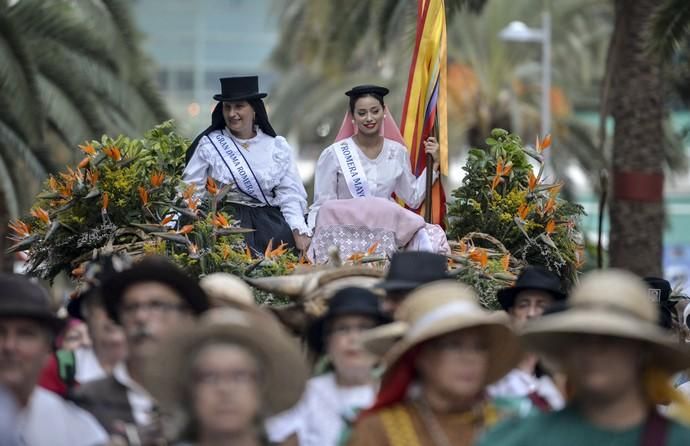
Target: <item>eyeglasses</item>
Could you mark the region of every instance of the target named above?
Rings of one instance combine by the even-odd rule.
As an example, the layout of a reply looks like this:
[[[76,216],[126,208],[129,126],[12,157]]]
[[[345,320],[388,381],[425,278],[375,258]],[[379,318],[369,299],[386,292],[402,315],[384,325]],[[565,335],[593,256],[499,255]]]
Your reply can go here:
[[[123,304],[121,308],[121,311],[124,316],[131,316],[137,313],[141,310],[144,310],[149,313],[159,315],[170,313],[174,311],[182,311],[188,308],[186,305],[179,303],[174,303],[154,300],[147,302]]]
[[[196,384],[209,387],[217,387],[223,384],[229,384],[235,386],[242,386],[244,387],[256,384],[258,377],[257,372],[250,370],[213,371],[208,370],[206,371],[201,370],[196,372],[195,371]]]

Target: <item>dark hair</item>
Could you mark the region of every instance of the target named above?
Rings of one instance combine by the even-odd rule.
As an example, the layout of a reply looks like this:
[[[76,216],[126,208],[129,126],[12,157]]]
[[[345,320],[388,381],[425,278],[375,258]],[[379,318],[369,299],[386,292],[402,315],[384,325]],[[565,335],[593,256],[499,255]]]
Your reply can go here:
[[[222,102],[218,102],[213,111],[211,117],[211,125],[197,136],[190,145],[186,152],[185,161],[185,165],[188,164],[196,149],[201,138],[216,130],[222,130],[226,125],[222,110]],[[256,125],[260,128],[262,132],[272,137],[278,136],[270,124],[265,106],[261,99],[251,99],[247,101],[254,111],[256,115]]]
[[[386,107],[382,96],[378,94],[371,92],[367,92],[358,95],[354,95],[350,96],[349,103],[349,108],[352,115],[354,115],[354,110],[356,102],[361,98],[366,97],[372,97],[380,103],[382,107]]]

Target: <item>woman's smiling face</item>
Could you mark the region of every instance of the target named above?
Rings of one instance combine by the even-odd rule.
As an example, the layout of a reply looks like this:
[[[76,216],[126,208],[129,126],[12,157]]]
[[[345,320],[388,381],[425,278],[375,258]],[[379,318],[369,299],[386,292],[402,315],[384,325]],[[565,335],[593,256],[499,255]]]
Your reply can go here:
[[[353,117],[359,133],[366,135],[374,135],[378,134],[381,127],[384,115],[384,108],[381,102],[377,99],[371,96],[365,96],[356,100],[354,107]]]
[[[251,137],[253,133],[253,129],[255,113],[251,105],[246,101],[234,101],[232,102],[223,102],[223,115],[227,127],[235,136],[243,139],[247,139]]]

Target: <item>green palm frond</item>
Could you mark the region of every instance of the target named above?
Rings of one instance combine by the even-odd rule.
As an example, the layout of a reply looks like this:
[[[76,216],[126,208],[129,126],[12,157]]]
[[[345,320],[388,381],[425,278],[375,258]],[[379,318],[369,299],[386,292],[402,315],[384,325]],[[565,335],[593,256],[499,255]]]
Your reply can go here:
[[[658,8],[651,20],[649,30],[649,51],[661,54],[663,59],[667,59],[672,56],[675,51],[679,49],[682,43],[686,39],[690,37],[690,3],[686,0],[665,0]]]

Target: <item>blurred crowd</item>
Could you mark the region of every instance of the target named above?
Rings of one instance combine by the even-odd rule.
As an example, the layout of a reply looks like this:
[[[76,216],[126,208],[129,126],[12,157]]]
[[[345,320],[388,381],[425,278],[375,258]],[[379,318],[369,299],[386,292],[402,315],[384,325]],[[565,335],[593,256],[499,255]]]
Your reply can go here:
[[[676,295],[664,279],[639,277],[619,269],[587,272],[572,290],[563,290],[559,278],[542,268],[526,267],[513,286],[498,292],[499,312],[481,308],[475,291],[448,275],[445,256],[424,252],[400,252],[393,257],[385,277],[373,282],[352,276],[337,286],[319,283],[330,292],[319,316],[307,319],[301,330],[288,329],[272,308],[256,306],[252,289],[242,279],[222,272],[194,280],[165,258],[151,256],[132,262],[116,256],[100,258],[85,273],[86,284],[67,305],[68,318],[57,317],[45,288],[24,276],[0,274],[0,446],[197,445],[415,446],[488,445],[690,445],[689,369],[687,297]]]

